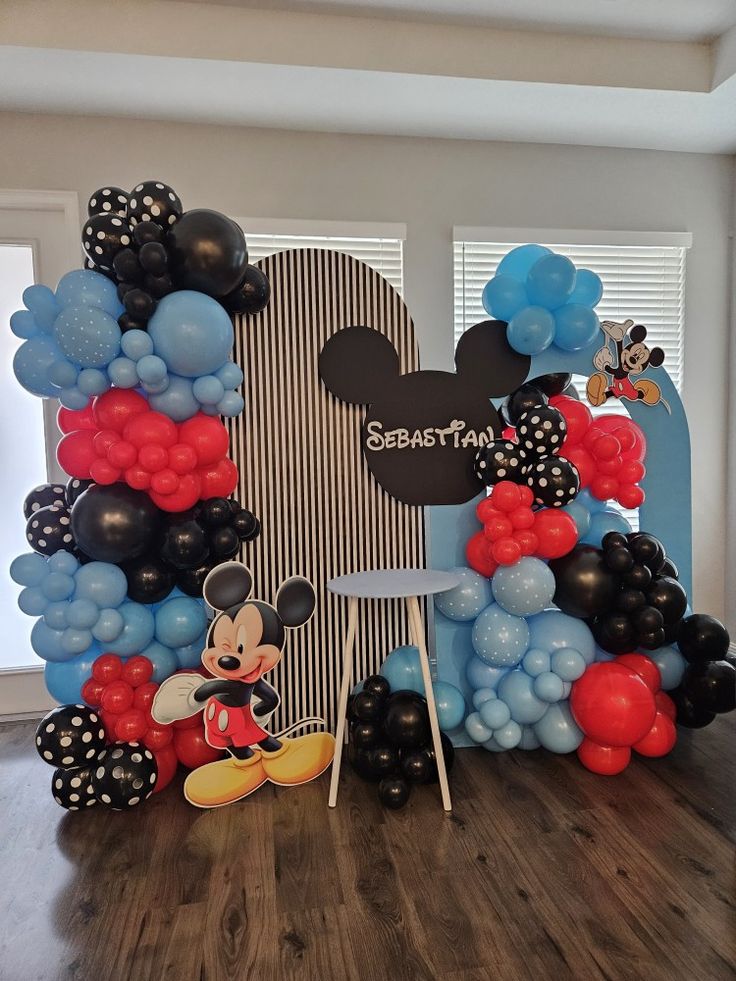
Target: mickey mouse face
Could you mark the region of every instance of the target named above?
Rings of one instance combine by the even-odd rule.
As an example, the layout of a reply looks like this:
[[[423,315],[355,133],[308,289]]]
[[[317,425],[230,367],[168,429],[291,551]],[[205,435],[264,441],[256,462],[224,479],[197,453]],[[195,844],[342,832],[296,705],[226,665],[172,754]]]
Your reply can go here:
[[[319,357],[319,371],[324,384],[337,397],[348,402],[369,405],[362,427],[362,445],[369,468],[386,491],[404,503],[412,505],[461,504],[473,498],[483,486],[473,466],[477,451],[501,435],[502,423],[489,398],[502,396],[519,386],[529,371],[530,359],[512,350],[506,338],[506,324],[499,321],[483,321],[463,334],[455,352],[456,373],[428,370],[401,375],[398,354],[386,336],[369,327],[344,328],[328,340]]]

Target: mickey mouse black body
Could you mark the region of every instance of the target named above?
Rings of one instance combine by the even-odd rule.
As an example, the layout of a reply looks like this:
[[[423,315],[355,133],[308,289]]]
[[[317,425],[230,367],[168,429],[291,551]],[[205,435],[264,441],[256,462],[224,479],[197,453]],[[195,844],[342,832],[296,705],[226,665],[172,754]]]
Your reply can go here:
[[[215,677],[208,681],[198,674],[176,674],[162,685],[154,701],[152,716],[162,723],[191,715],[203,706],[206,740],[213,747],[227,750],[230,758],[205,765],[191,773],[185,783],[185,794],[192,804],[204,807],[219,806],[245,797],[268,780],[281,785],[299,784],[315,778],[330,764],[334,751],[334,738],[329,733],[317,732],[293,738],[281,738],[302,725],[322,720],[309,719],[293,725],[286,732],[272,735],[264,727],[280,701],[277,691],[262,678],[281,660],[287,628],[301,626],[309,620],[315,608],[315,591],[308,581],[297,576],[286,581],[278,591],[275,606],[249,598],[253,581],[249,570],[237,562],[227,562],[213,569],[204,581],[203,598],[218,612],[208,631],[207,646],[202,655],[203,666]]]
[[[658,347],[651,348],[645,343],[647,328],[630,320],[620,323],[603,320],[601,327],[608,340],[596,353],[593,362],[598,371],[588,379],[587,396],[590,403],[595,406],[602,405],[609,397],[636,401],[641,400],[649,404],[655,404],[661,400],[661,391],[654,381],[645,378],[633,383],[629,376],[640,376],[648,366],[660,367],[664,360],[664,351]],[[613,343],[613,351],[608,343]]]

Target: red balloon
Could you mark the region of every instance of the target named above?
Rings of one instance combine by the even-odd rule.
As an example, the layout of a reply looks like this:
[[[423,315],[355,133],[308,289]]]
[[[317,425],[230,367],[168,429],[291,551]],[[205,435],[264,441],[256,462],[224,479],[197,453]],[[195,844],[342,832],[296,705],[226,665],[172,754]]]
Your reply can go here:
[[[133,687],[136,688],[150,682],[153,672],[153,666],[150,660],[146,657],[142,655],[134,655],[127,660],[122,669],[122,678]]]
[[[480,501],[476,506],[476,515],[481,524],[485,524],[490,517],[498,513],[489,495]]]
[[[178,512],[186,510],[194,506],[197,501],[206,497],[203,491],[199,473],[195,472],[178,477],[178,487],[175,492],[166,494],[156,493],[152,486],[150,492],[151,499],[158,508],[170,512]]]
[[[214,497],[228,497],[236,488],[239,476],[237,468],[233,461],[225,457],[213,467],[202,468],[198,470],[201,482],[201,496],[202,500]]]
[[[89,429],[93,430],[97,428],[93,415],[93,408],[91,402],[85,409],[79,410],[71,410],[62,406],[59,409],[57,413],[57,424],[62,433],[66,434],[76,430]]]
[[[89,468],[89,477],[97,483],[104,485],[110,485],[117,482],[121,475],[120,470],[112,465],[105,459],[98,458],[92,462]]]
[[[136,415],[149,411],[149,406],[147,400],[137,392],[131,389],[122,389],[114,388],[93,400],[93,416],[97,429],[111,429],[120,434],[128,421]]]
[[[578,534],[576,525],[572,517],[567,513],[558,509],[543,509],[536,512],[533,530],[538,540],[537,553],[540,557],[549,559],[558,558],[570,552],[577,542]]]
[[[91,676],[84,683],[81,689],[81,695],[84,702],[93,707],[99,706],[104,686],[101,682],[96,680]]]
[[[563,395],[559,395],[550,399],[550,405],[560,411],[565,419],[567,426],[566,443],[571,445],[580,443],[585,436],[592,422],[592,414],[585,404],[571,397]]]
[[[199,413],[179,426],[179,442],[188,445],[195,451],[199,467],[203,467],[215,464],[227,455],[229,447],[229,436],[226,428],[218,418]],[[227,496],[225,495],[211,494],[210,496]]]
[[[141,740],[147,732],[148,727],[145,715],[141,710],[134,708],[130,708],[118,716],[115,722],[115,728],[116,740],[124,742],[133,742]]]
[[[655,703],[658,711],[666,716],[675,722],[677,712],[675,704],[671,697],[665,692],[661,690],[655,693]]]
[[[514,530],[520,530],[533,528],[534,522],[534,514],[530,507],[521,506],[508,513],[508,517],[512,524]]]
[[[636,672],[643,680],[652,693],[656,693],[661,687],[661,677],[659,669],[652,659],[643,654],[637,653],[628,653],[620,655],[616,659],[616,663],[627,667]]]
[[[162,495],[169,495],[174,493],[178,490],[180,483],[180,477],[171,469],[167,466],[154,473],[151,478],[151,490],[157,494]]]
[[[207,744],[202,728],[175,729],[173,740],[173,745],[179,762],[189,769],[193,769],[221,758],[225,755],[223,751],[212,748]]]
[[[136,448],[131,444],[121,439],[107,449],[107,460],[114,466],[124,470],[136,464],[138,457]]]
[[[491,542],[496,542],[502,539],[510,537],[514,529],[511,521],[506,517],[498,513],[494,514],[496,515],[491,516],[484,526],[484,536]]]
[[[489,578],[493,575],[497,568],[497,563],[492,559],[490,551],[489,542],[485,537],[484,532],[478,532],[467,541],[465,552],[467,562],[470,567],[484,576]]]
[[[624,508],[634,509],[638,507],[644,502],[646,496],[644,491],[641,487],[631,484],[620,484],[617,495],[617,499]]]
[[[607,746],[630,746],[642,739],[652,726],[656,713],[656,707],[653,694],[644,681],[635,671],[616,661],[592,664],[572,686],[570,697],[570,708],[577,723],[586,735],[595,742]]]
[[[513,532],[512,537],[515,542],[519,545],[523,556],[533,556],[537,551],[539,544],[537,536],[532,529],[518,529]]]
[[[158,691],[159,685],[152,681],[148,681],[141,684],[135,688],[133,704],[135,708],[139,709],[146,713],[150,712],[151,707],[157,691]]]
[[[646,473],[646,469],[642,462],[634,460],[626,460],[621,463],[618,474],[619,480],[625,484],[636,484],[643,479]]]
[[[152,750],[157,764],[158,773],[156,783],[154,787],[153,794],[157,793],[164,789],[171,782],[175,775],[178,765],[178,760],[173,745],[170,744],[156,751]]]
[[[597,459],[602,461],[611,460],[620,454],[621,448],[619,441],[611,434],[603,434],[596,438],[591,449],[592,455]]]
[[[99,656],[94,662],[92,668],[92,677],[104,685],[116,680],[122,676],[122,661],[120,657],[110,653],[106,653]]]
[[[528,485],[524,485],[519,487],[520,492],[521,506],[531,508],[534,502],[534,493]]]
[[[592,495],[598,499],[604,501],[610,500],[615,498],[618,492],[619,486],[618,480],[614,477],[599,474],[591,481],[590,490]]]
[[[596,475],[596,462],[588,451],[582,444],[568,445],[566,441],[559,454],[562,458],[566,459],[576,467],[580,476],[581,488],[587,488]]]
[[[200,727],[202,726],[202,709],[193,715],[184,719],[176,720],[171,724],[174,729],[190,729]]]
[[[595,423],[597,428],[604,432],[613,434],[618,440],[621,445],[624,459],[631,460],[643,461],[646,454],[646,441],[643,431],[630,417],[613,414],[605,414],[596,417]]]
[[[493,560],[502,565],[509,566],[514,564],[522,558],[522,549],[519,543],[511,537],[506,537],[494,542],[492,546],[491,553]]]
[[[95,436],[94,431],[87,429],[80,429],[63,436],[59,442],[56,451],[57,461],[64,471],[71,476],[80,479],[90,479],[90,466],[98,459],[93,445]]]
[[[177,475],[183,475],[193,470],[197,467],[197,456],[193,448],[187,444],[177,443],[168,450],[168,465]]]
[[[611,476],[619,478],[620,470],[623,462],[620,454],[608,460],[602,460],[598,459],[596,462],[597,472],[606,476]]]
[[[521,506],[521,488],[511,481],[501,481],[492,488],[491,499],[495,507],[502,512],[512,512]]]
[[[123,438],[139,449],[152,444],[156,444],[164,448],[168,448],[178,442],[177,424],[160,412],[148,411],[133,417],[127,422],[123,431]]]
[[[174,734],[173,728],[169,725],[164,726],[160,725],[149,725],[143,737],[143,742],[146,747],[153,751],[159,750],[172,743]]]
[[[664,713],[657,710],[654,722],[648,733],[640,740],[633,745],[633,749],[642,755],[649,757],[658,757],[666,755],[674,748],[677,737],[675,722]]]
[[[631,749],[627,746],[610,746],[599,744],[587,738],[578,747],[577,754],[580,761],[585,767],[596,774],[605,775],[615,775],[620,773],[627,767],[631,757]]]
[[[144,469],[136,463],[125,471],[125,481],[132,489],[139,490],[147,490],[150,485],[151,476],[149,472]]]
[[[105,731],[107,742],[115,742],[117,738],[115,734],[115,727],[118,717],[116,714],[100,710],[100,715]]]
[[[140,448],[138,455],[138,462],[143,468],[151,473],[156,473],[168,466],[168,453],[164,447],[156,443],[151,443]]]
[[[106,685],[101,697],[101,705],[104,710],[110,713],[119,714],[125,712],[133,706],[133,687],[121,679],[112,682]]]

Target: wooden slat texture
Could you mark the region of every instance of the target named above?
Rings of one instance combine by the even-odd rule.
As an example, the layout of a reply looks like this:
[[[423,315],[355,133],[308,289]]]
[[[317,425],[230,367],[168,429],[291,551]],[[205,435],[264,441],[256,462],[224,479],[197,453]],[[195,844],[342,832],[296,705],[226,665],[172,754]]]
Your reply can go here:
[[[0,978],[4,981],[394,981],[732,981],[736,976],[736,906],[733,863],[736,819],[735,713],[698,732],[679,731],[678,745],[668,759],[635,761],[619,778],[600,778],[583,769],[574,756],[560,757],[541,751],[491,754],[479,749],[460,750],[451,777],[454,811],[446,816],[438,805],[438,787],[418,788],[402,812],[385,812],[378,803],[375,786],[361,782],[345,766],[337,809],[326,809],[328,775],[300,788],[264,787],[245,802],[209,812],[198,811],[183,800],[180,780],[139,810],[122,815],[100,809],[68,815],[54,803],[49,789],[52,770],[35,755],[32,723],[0,726],[0,854],[4,883],[0,896]]]
[[[324,716],[333,727],[339,677],[339,664],[346,624],[346,604],[325,591],[325,582],[335,576],[371,568],[424,567],[423,511],[399,503],[383,491],[367,469],[360,445],[360,424],[366,408],[340,402],[325,389],[318,376],[318,356],[328,337],[347,325],[368,325],[385,333],[397,347],[403,372],[419,367],[413,325],[401,297],[377,271],[345,254],[315,248],[283,251],[258,262],[272,283],[271,304],[258,316],[237,318],[235,358],[245,371],[243,416],[230,421],[231,453],[240,470],[239,498],[262,522],[262,536],[244,547],[243,556],[254,572],[254,595],[271,603],[280,584],[291,574],[305,575],[318,591],[318,609],[310,624],[290,633],[284,658],[268,678],[281,693],[282,705],[271,726],[274,730],[311,715]],[[361,603],[356,652],[356,678],[372,673],[393,648],[408,641],[407,621],[400,602]]]

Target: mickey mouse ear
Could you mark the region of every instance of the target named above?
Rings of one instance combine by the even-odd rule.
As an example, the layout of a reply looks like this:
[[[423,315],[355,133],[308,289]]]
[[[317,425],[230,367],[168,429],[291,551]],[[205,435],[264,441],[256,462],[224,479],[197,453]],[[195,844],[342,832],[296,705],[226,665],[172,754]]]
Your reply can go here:
[[[363,326],[352,326],[340,330],[327,341],[319,356],[319,373],[326,387],[338,398],[349,403],[368,404],[378,397],[385,385],[393,381],[399,376],[400,368],[398,353],[389,339],[375,329]]]
[[[531,363],[531,357],[517,353],[509,344],[506,334],[507,325],[504,321],[491,320],[478,323],[462,334],[455,351],[455,359],[457,374],[472,387],[490,397],[501,397],[515,390],[526,379]]]
[[[245,602],[250,594],[253,583],[252,576],[249,569],[240,562],[227,562],[217,566],[208,573],[203,585],[203,596],[206,602],[215,610],[222,611]]]

